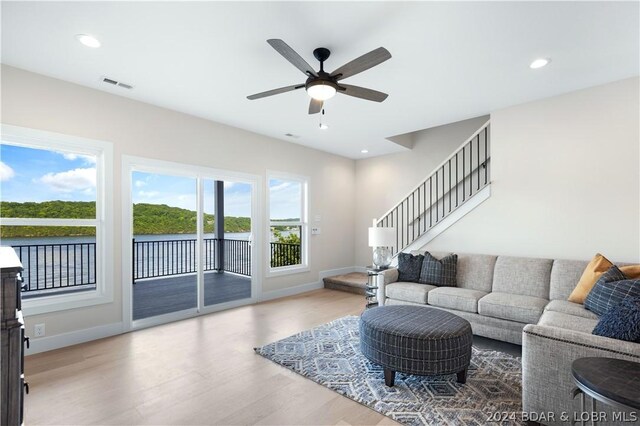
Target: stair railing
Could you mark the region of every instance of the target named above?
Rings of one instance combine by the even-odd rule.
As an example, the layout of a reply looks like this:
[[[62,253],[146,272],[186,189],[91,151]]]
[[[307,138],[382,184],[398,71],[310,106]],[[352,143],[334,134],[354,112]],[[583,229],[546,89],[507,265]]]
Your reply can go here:
[[[440,164],[416,187],[405,197],[376,221],[376,227],[394,227],[396,231],[396,243],[391,249],[394,257],[454,211],[490,183],[490,120],[489,120],[463,143],[447,158]]]

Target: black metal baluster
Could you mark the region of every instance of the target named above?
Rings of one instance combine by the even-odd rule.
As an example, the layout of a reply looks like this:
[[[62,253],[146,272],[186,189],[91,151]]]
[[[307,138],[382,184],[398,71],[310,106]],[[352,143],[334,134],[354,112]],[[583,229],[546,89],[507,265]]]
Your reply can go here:
[[[484,137],[485,149],[484,168],[485,176],[484,181],[485,185],[487,184],[488,180],[488,143],[487,139],[488,133],[488,127],[487,125],[484,129]]]
[[[430,229],[433,225],[433,184],[432,177],[434,176],[429,176],[429,227]]]
[[[438,216],[439,214],[438,205],[439,207],[438,201],[439,203],[439,193],[438,174],[438,169],[435,174],[436,176],[435,175],[436,181],[435,179],[436,193],[436,202],[435,200],[436,208],[436,222],[437,224],[439,220]]]
[[[412,209],[411,222],[412,236],[411,241],[412,243],[415,239],[415,191],[413,191],[411,195],[411,211]]]
[[[423,233],[426,232],[427,227],[426,224],[426,212],[427,208],[426,203],[426,179],[423,183],[423,200],[424,208],[422,211],[422,215],[424,215],[425,216],[423,222]]]
[[[459,179],[458,160],[458,152],[456,152],[455,157],[456,173],[455,171],[456,176],[455,181],[456,197],[456,201],[455,206],[458,207],[458,203],[459,203],[458,199],[459,185]]]
[[[462,154],[463,162],[463,174],[462,178],[463,192],[463,196],[462,201],[464,202],[465,201],[466,193],[466,187],[465,189],[466,183],[466,170],[465,172],[466,164],[466,154],[465,152],[466,144],[463,148]]]
[[[448,167],[449,187],[448,195],[449,203],[449,212],[451,212],[452,206],[452,199],[451,192],[452,187],[451,174],[451,159],[449,159],[448,162]]]
[[[442,167],[442,213],[442,218],[444,218],[445,214],[445,207],[446,209],[445,202],[445,177],[444,164]]]
[[[478,133],[476,141],[477,147],[477,174],[478,172],[477,181],[477,190],[481,189],[480,188],[480,139],[480,134]]]

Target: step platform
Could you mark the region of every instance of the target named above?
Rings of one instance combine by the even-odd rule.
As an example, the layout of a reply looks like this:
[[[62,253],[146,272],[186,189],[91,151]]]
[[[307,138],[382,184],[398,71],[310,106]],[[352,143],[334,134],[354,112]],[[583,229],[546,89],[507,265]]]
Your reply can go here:
[[[346,274],[327,277],[323,279],[325,288],[349,292],[365,296],[366,286],[368,281],[368,277],[367,273],[354,272]]]

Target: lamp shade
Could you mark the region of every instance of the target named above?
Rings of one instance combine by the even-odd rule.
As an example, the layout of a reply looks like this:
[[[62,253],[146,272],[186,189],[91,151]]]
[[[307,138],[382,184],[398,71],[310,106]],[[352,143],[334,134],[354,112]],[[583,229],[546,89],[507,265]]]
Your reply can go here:
[[[391,227],[369,227],[368,230],[368,245],[371,247],[387,247],[395,245],[395,228]]]

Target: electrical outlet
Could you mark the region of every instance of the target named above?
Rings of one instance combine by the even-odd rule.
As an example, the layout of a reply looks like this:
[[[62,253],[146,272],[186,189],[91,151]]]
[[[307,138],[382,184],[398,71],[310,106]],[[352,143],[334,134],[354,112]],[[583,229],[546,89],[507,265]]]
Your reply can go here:
[[[34,337],[44,337],[45,335],[45,324],[36,324],[34,327]]]

